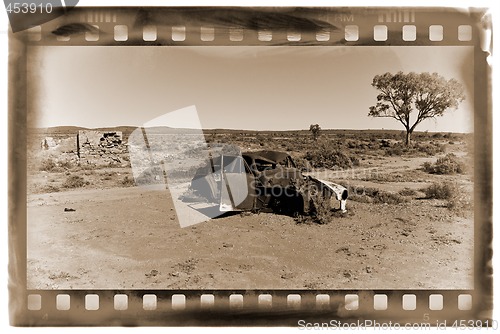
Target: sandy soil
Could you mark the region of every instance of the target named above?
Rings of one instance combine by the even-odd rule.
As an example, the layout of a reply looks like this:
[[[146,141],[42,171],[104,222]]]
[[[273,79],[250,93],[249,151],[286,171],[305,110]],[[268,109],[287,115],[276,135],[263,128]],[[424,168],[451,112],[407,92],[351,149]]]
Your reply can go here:
[[[394,205],[365,203],[348,201],[348,214],[324,225],[298,224],[293,218],[269,213],[230,215],[185,228],[179,226],[168,190],[151,190],[135,187],[126,188],[85,189],[30,195],[28,199],[28,288],[35,289],[311,289],[473,289],[473,220],[470,213],[458,216],[437,200],[413,199],[407,203]],[[65,212],[66,207],[76,211]]]

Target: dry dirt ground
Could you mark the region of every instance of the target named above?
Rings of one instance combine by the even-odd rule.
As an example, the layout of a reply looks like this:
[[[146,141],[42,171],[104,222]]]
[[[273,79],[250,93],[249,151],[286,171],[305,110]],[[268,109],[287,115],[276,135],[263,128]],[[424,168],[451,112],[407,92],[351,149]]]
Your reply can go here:
[[[28,288],[33,289],[420,289],[473,289],[473,223],[472,209],[458,212],[446,208],[443,200],[423,199],[421,194],[402,204],[378,204],[348,201],[348,213],[322,225],[298,223],[291,217],[267,213],[230,215],[180,229],[168,190],[154,190],[138,187],[119,187],[103,176],[123,177],[126,168],[97,171],[88,175],[94,186],[48,193],[33,191],[28,197]],[[428,175],[417,169],[423,161],[435,161],[435,157],[427,158],[392,157],[363,162],[358,173],[339,175],[341,179],[395,191],[406,187],[420,189],[435,178],[453,178],[472,190],[472,182],[463,176],[444,176]],[[366,177],[366,171],[384,165],[385,177]],[[415,180],[381,182],[389,176],[411,174]],[[30,183],[52,178],[51,173],[33,172]],[[65,211],[67,207],[76,211]]]

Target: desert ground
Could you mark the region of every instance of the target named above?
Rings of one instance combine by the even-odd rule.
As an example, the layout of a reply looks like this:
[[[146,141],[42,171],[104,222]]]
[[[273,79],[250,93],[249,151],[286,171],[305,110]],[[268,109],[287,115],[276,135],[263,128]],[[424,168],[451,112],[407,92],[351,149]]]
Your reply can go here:
[[[473,135],[442,133],[415,133],[412,148],[405,148],[399,131],[363,131],[323,130],[317,141],[306,131],[268,132],[217,130],[205,131],[208,144],[227,143],[238,145],[243,151],[264,149],[287,151],[306,173],[323,177],[347,187],[350,193],[345,214],[332,211],[317,222],[306,217],[293,217],[271,213],[232,213],[181,229],[168,187],[152,188],[135,184],[127,150],[119,151],[114,159],[92,164],[76,157],[75,151],[62,143],[76,136],[75,128],[51,128],[32,132],[28,158],[28,249],[27,268],[28,288],[33,289],[467,289],[473,288]],[[124,143],[130,129],[122,128]],[[49,136],[51,147],[40,145]]]

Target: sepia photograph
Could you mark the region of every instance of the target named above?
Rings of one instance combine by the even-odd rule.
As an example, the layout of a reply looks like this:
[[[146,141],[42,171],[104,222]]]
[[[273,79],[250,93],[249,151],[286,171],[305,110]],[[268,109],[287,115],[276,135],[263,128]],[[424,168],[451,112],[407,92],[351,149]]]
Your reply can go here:
[[[474,289],[474,50],[472,46],[325,46],[133,47],[31,46],[27,63],[28,136],[27,163],[27,289],[278,289]]]

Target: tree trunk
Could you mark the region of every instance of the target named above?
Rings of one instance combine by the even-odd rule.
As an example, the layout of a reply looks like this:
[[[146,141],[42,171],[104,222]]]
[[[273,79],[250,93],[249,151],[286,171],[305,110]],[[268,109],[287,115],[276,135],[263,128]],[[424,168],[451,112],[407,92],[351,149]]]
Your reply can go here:
[[[406,140],[405,144],[408,148],[411,144],[411,133],[413,133],[409,130],[407,130],[406,135]]]

